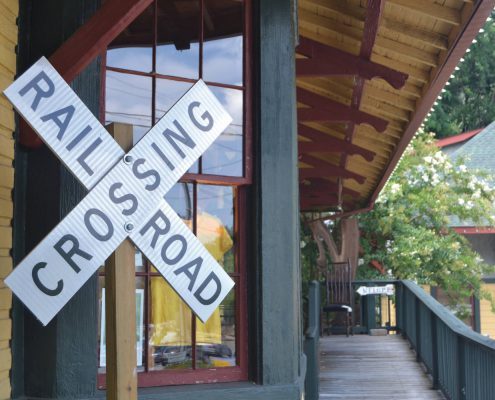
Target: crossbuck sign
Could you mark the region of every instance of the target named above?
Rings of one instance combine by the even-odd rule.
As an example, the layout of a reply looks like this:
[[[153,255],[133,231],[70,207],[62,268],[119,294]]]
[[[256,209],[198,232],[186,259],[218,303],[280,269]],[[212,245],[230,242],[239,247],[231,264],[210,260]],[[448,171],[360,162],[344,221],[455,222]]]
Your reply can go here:
[[[202,321],[206,321],[234,285],[233,281],[165,201],[164,196],[167,192],[231,122],[231,118],[202,80],[195,84],[153,128],[126,154],[45,58],[42,58],[3,92],[18,111],[67,167],[90,192],[25,258],[6,279],[5,283],[45,326],[97,270],[122,241],[129,237]]]

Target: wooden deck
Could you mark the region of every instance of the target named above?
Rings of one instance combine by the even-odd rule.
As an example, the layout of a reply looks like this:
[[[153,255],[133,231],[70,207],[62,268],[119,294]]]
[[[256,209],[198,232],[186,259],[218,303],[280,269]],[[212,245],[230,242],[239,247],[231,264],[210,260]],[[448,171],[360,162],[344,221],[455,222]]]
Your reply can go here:
[[[354,335],[348,338],[344,336],[325,336],[320,339],[320,399],[385,399],[389,400],[396,399],[404,400],[413,399],[444,399],[439,391],[432,390],[431,381],[424,372],[420,364],[416,362],[415,357],[408,344],[402,337],[394,335],[382,336]]]

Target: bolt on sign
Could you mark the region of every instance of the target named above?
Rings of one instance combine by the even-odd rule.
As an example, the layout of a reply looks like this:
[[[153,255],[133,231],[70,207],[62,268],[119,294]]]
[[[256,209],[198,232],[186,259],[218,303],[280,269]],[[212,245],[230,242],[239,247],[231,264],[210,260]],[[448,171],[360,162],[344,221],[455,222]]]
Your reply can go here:
[[[90,192],[24,259],[4,281],[7,285],[44,325],[48,323],[104,262],[123,240],[130,238],[199,318],[205,322],[235,284],[231,279],[164,199],[166,193],[224,130],[232,120],[202,80],[198,81],[140,141],[126,154],[45,58],[42,58],[3,92],[16,109],[67,167]]]

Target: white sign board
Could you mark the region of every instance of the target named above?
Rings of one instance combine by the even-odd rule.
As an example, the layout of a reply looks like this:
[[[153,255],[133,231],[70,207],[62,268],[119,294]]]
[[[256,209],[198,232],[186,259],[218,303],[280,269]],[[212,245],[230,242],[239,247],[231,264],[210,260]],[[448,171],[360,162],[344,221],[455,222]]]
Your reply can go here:
[[[202,80],[195,84],[136,145],[131,151],[125,154],[79,99],[46,59],[42,58],[20,77],[4,92],[18,111],[81,182],[91,191],[8,276],[5,283],[45,326],[97,270],[122,241],[129,237],[134,242],[202,321],[206,321],[233,286],[234,282],[163,199],[167,192],[231,122],[231,118]]]
[[[394,290],[394,286],[393,284],[389,284],[385,286],[368,287],[364,286],[359,287],[359,289],[357,289],[357,293],[361,295],[361,296],[368,295],[384,294],[387,295],[394,295],[395,291]]]

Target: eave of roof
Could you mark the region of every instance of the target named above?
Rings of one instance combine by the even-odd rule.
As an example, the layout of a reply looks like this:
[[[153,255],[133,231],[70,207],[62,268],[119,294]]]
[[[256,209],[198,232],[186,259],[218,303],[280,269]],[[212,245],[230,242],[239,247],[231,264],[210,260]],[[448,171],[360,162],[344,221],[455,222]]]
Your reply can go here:
[[[332,115],[332,109],[327,108],[326,115],[331,121],[324,121],[325,113],[321,110],[307,111],[308,104],[298,100],[300,113],[306,119],[299,122],[320,132],[322,138],[332,137],[362,149],[360,154],[351,155],[348,150],[322,149],[323,152],[309,154],[321,165],[325,162],[341,169],[328,168],[318,177],[341,187],[336,192],[311,196],[311,186],[305,180],[305,193],[301,195],[301,209],[340,209],[343,204],[344,215],[368,210],[373,204],[410,141],[461,58],[467,50],[493,8],[493,0],[470,3],[455,0],[442,4],[430,1],[408,2],[401,0],[366,1],[300,0],[300,33],[305,37],[345,51],[355,57],[359,57],[358,34],[366,32],[367,10],[362,4],[374,4],[376,13],[377,3],[387,10],[378,27],[377,45],[373,49],[371,61],[387,68],[407,72],[410,76],[402,90],[392,88],[383,80],[372,79],[364,81],[365,100],[355,108],[355,87],[359,80],[332,76],[305,78],[298,76],[298,87],[322,96],[322,101],[330,99],[366,114],[360,114],[358,118],[378,117],[388,122],[388,126],[383,134],[367,124],[360,125],[349,135],[349,126],[357,123],[356,117],[346,123],[344,114]],[[433,17],[426,15],[428,7],[436,13],[438,30],[427,31],[425,27],[417,25],[422,29],[409,29],[391,19],[390,10],[397,12],[396,7],[404,7],[420,14],[424,20]],[[428,50],[437,49],[438,66],[428,68],[432,52],[418,50],[418,43],[426,38],[432,39]],[[363,150],[375,153],[373,162],[363,159]],[[305,169],[304,175],[317,175],[306,170],[312,166],[317,169],[316,165],[305,163],[299,166]],[[393,43],[387,35],[395,29],[398,36],[398,43]],[[312,145],[305,143],[302,148],[316,150],[316,140],[311,137]],[[364,184],[350,176],[349,172],[365,178]],[[306,55],[298,53],[299,66],[304,63]],[[411,31],[414,38],[414,45],[409,46],[408,36]],[[353,190],[354,196],[344,195],[344,190]],[[302,135],[300,143],[307,142],[309,137]],[[403,13],[398,17],[407,20],[407,16]],[[339,70],[337,64],[332,71]],[[318,120],[308,119],[309,115]]]
[[[438,140],[435,144],[440,148],[441,148],[455,144],[461,143],[471,138],[479,133],[483,130],[483,128],[479,128],[481,129],[478,129],[466,132],[456,135],[441,139]]]

